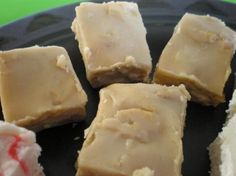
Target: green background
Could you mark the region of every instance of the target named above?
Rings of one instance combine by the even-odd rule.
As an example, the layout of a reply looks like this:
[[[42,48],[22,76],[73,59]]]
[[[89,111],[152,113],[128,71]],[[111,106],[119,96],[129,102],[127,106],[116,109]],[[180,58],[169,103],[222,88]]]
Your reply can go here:
[[[72,3],[80,2],[80,0],[0,0],[0,25],[3,25],[12,22],[16,20],[35,13],[57,7]],[[226,0],[224,1],[236,3],[236,0]]]
[[[3,25],[12,22],[16,20],[35,13],[53,8],[61,6],[72,3],[80,2],[80,0],[0,0],[0,25]]]

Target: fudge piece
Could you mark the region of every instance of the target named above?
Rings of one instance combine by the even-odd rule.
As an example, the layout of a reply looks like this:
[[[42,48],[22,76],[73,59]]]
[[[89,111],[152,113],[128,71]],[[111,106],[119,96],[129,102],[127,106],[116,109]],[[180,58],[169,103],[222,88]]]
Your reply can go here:
[[[44,176],[43,169],[38,162],[38,158],[40,155],[41,150],[40,146],[36,142],[35,135],[33,132],[6,122],[0,121],[0,175],[3,176]]]
[[[76,7],[76,17],[72,24],[72,30],[75,34],[75,38],[79,43],[79,48],[81,52],[85,66],[87,79],[93,87],[99,87],[119,82],[132,82],[147,81],[151,68],[151,58],[146,40],[146,31],[136,3],[128,2],[114,2],[102,3],[102,4],[86,2],[87,3],[81,3],[80,6]]]
[[[81,86],[81,85],[73,69],[69,56],[64,48],[55,46],[45,47],[34,46],[32,47],[0,52],[0,93],[3,112],[5,121],[9,122],[35,130],[38,130],[72,121],[77,121],[83,118],[85,114],[85,105],[87,101],[87,97]]]
[[[234,114],[228,121],[226,126],[222,128],[224,129],[220,132],[218,136],[214,141],[214,142],[210,144],[209,149],[209,154],[211,162],[211,170],[210,175],[213,176],[235,176],[236,174],[236,137],[235,139],[236,133],[236,114]]]
[[[230,63],[235,50],[236,40],[236,33],[229,28],[225,26],[225,23],[214,17],[197,15],[186,13],[182,18],[176,27],[173,35],[161,54],[153,79],[156,83],[168,85],[178,85],[182,83],[184,84],[191,95],[193,101],[199,102],[204,105],[213,105],[215,106],[224,101],[224,96],[223,92],[225,84],[231,71]]]
[[[190,97],[184,86],[175,87],[175,86],[168,87],[155,84],[148,84],[139,83],[135,84],[114,84],[100,90],[100,101],[97,114],[86,135],[86,139],[80,152],[77,163],[78,167],[77,176],[138,176],[146,174],[148,176],[181,176],[181,166],[183,159],[182,143],[181,139],[183,135],[183,130],[185,122],[185,113],[187,102]]]

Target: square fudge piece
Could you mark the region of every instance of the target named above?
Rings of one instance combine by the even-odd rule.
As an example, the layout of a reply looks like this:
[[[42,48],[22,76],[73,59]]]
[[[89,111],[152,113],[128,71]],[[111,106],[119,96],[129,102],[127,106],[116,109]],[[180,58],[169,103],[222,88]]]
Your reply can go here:
[[[147,81],[151,68],[151,58],[148,46],[146,40],[146,31],[136,3],[126,2],[109,2],[100,4],[96,3],[81,3],[80,6],[76,7],[76,17],[72,24],[72,29],[75,33],[75,37],[78,41],[80,50],[82,54],[84,63],[86,68],[86,72],[87,78],[93,87],[99,87],[119,82],[134,82]]]
[[[183,84],[178,87],[173,86],[169,87],[153,84],[136,83],[138,84],[114,84],[100,90],[100,101],[97,114],[86,135],[86,139],[79,154],[78,161],[78,167],[77,176],[137,176],[145,173],[151,176],[157,175],[160,176],[181,176],[181,166],[183,159],[182,142],[183,130],[185,122],[185,116],[187,101],[190,97]]]
[[[44,176],[43,169],[38,162],[38,157],[40,156],[41,150],[40,146],[36,142],[36,137],[33,132],[6,122],[0,121],[0,175],[3,176]]]
[[[34,46],[32,47],[0,52],[0,94],[4,118],[7,122],[11,122],[34,130],[38,130],[72,121],[79,121],[85,114],[85,106],[87,101],[87,97],[81,86],[81,85],[73,69],[69,56],[64,48],[55,46],[43,47]]]
[[[224,96],[223,92],[225,84],[231,71],[230,65],[235,49],[236,37],[236,33],[229,28],[225,26],[225,23],[214,17],[190,14],[186,13],[182,18],[176,27],[173,35],[161,54],[154,77],[154,82],[161,84],[172,85],[178,85],[182,83],[184,84],[191,95],[193,101],[199,102],[204,105],[216,105],[224,101]]]

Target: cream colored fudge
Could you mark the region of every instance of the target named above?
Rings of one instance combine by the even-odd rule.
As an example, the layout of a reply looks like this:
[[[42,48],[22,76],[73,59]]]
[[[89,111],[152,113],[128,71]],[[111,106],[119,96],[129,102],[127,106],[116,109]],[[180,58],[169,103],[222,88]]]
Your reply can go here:
[[[235,139],[236,133],[236,114],[234,114],[228,121],[226,126],[222,128],[224,129],[220,132],[218,136],[214,141],[209,147],[209,154],[211,162],[211,170],[210,175],[213,176],[235,176],[236,174],[236,137]]]
[[[74,31],[76,40],[79,42],[79,48],[83,57],[84,64],[85,64],[87,79],[93,87],[99,87],[119,82],[132,82],[147,81],[151,68],[151,58],[146,40],[146,30],[142,21],[142,18],[140,14],[136,3],[128,2],[114,2],[102,3],[102,4],[86,2],[87,3],[81,3],[80,6],[76,7],[76,17],[72,24],[72,30]]]
[[[6,121],[35,130],[38,130],[65,123],[82,119],[85,114],[85,105],[87,101],[87,97],[81,86],[81,85],[73,69],[69,56],[64,48],[55,46],[45,47],[34,46],[32,47],[0,52],[0,92],[3,114]]]
[[[79,151],[77,176],[143,176],[181,176],[181,166],[183,159],[182,143],[181,139],[183,135],[183,130],[185,122],[185,114],[187,102],[190,96],[183,85],[177,87],[173,86],[169,87],[153,84],[136,83],[138,84],[114,84],[100,90],[100,101],[97,114],[86,135],[86,139],[80,152]]]
[[[222,21],[214,17],[197,15],[186,13],[175,28],[174,34],[164,49],[160,57],[153,80],[155,82],[160,84],[173,85],[185,84],[186,88],[190,93],[193,101],[199,102],[204,105],[216,105],[224,101],[224,96],[223,92],[225,84],[231,71],[230,65],[233,54],[234,54],[236,42],[236,33],[225,25]]]

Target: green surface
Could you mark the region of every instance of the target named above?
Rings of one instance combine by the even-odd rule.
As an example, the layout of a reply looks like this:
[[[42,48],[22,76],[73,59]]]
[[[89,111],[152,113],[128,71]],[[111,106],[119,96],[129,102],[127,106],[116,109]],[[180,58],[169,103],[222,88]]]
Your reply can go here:
[[[236,0],[223,0],[226,2],[236,3]]]
[[[76,2],[80,2],[82,0],[0,0],[0,25],[3,25],[12,22],[16,20],[35,13],[53,8]],[[236,3],[236,0],[225,0],[223,1],[234,3]]]
[[[0,25],[3,25],[12,22],[16,20],[35,13],[53,8],[76,2],[80,2],[80,0],[0,0]]]

